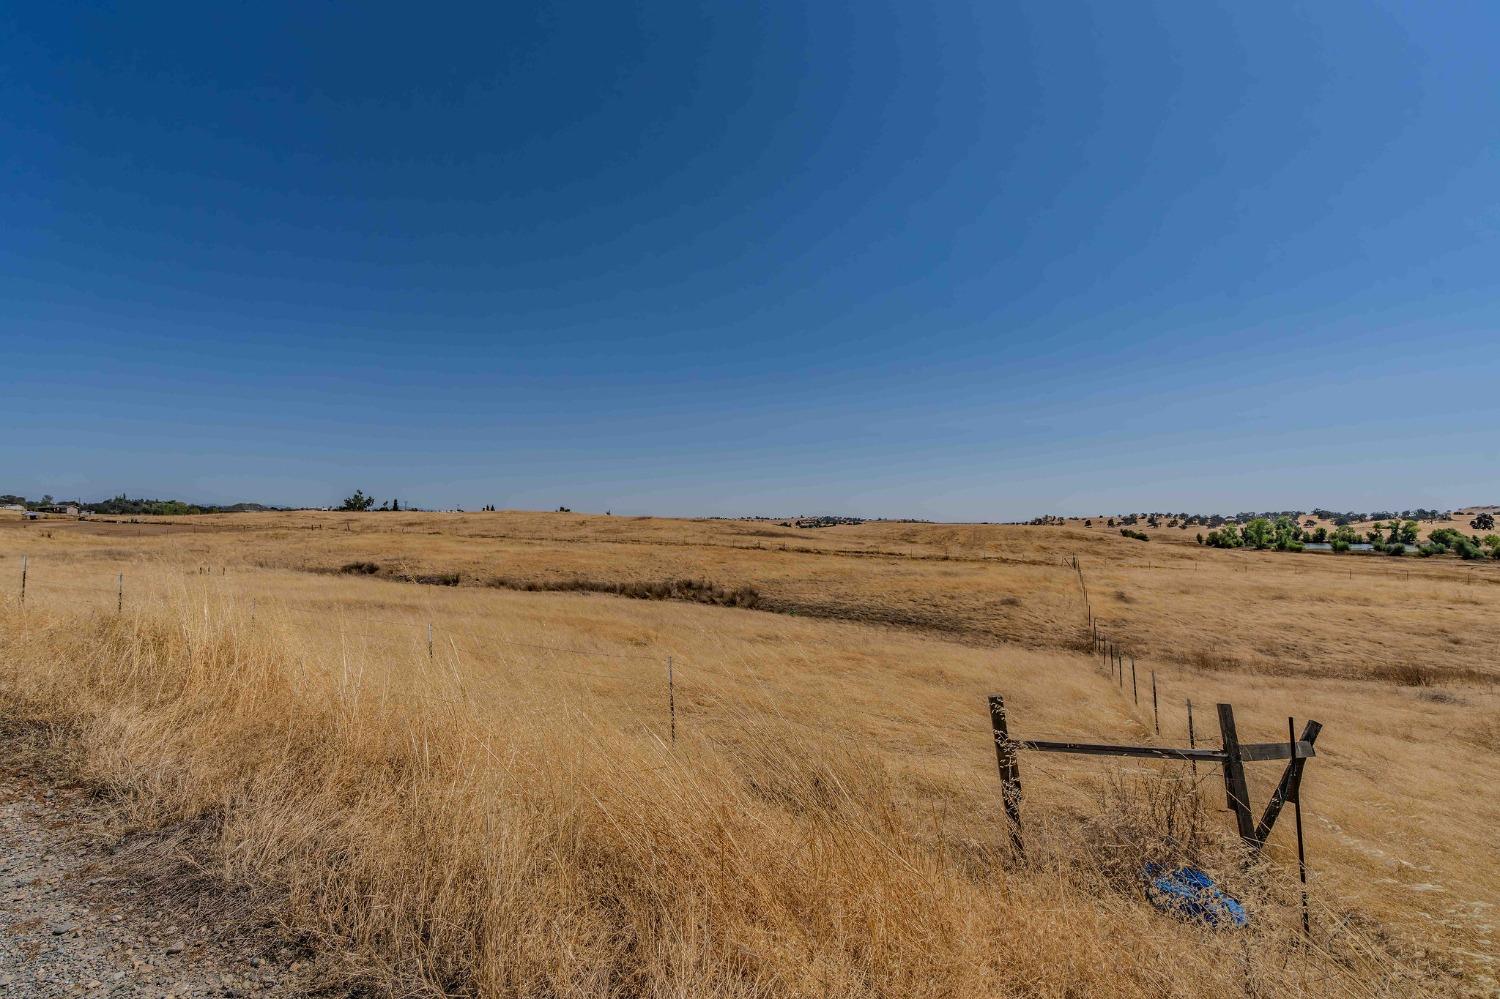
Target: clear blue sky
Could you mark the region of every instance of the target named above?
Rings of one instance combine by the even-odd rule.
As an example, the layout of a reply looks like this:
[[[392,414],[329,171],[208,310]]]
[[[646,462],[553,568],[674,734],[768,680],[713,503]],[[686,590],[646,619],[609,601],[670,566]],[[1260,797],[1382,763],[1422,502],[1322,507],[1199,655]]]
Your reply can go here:
[[[331,4],[8,4],[0,24],[0,492],[100,497],[123,491],[209,502],[333,503],[354,489],[435,506],[551,507],[659,514],[840,513],[996,520],[1053,512],[1439,506],[1500,501],[1500,59],[1500,7],[1492,3],[982,2]]]

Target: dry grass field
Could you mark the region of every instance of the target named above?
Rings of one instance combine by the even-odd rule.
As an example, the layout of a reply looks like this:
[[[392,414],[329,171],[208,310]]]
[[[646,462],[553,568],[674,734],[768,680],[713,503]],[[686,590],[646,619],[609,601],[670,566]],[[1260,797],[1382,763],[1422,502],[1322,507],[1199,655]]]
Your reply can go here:
[[[0,520],[0,705],[11,717],[53,725],[75,769],[113,804],[122,830],[182,830],[208,870],[274,904],[290,924],[349,954],[348,974],[377,988],[489,996],[1494,995],[1500,802],[1490,786],[1500,754],[1500,563],[1211,550],[1165,536],[1143,544],[1097,528],[879,523],[801,531],[772,524],[502,512],[478,514],[250,514],[130,523]],[[1028,858],[1007,847],[985,697],[1005,693],[1015,736],[1185,745],[1185,698],[1200,706],[1199,736],[1214,739],[1213,703],[1234,702],[1245,741],[1284,739],[1288,714],[1325,723],[1305,787],[1314,935],[1300,940],[1291,821],[1282,821],[1262,861],[1245,865],[1212,768],[1022,754]],[[1160,915],[1142,897],[1136,873],[1148,859],[1195,860],[1247,900],[1253,923],[1244,932],[1213,932]],[[1162,732],[1088,653],[1085,601],[1068,559],[1080,559],[1096,620],[1159,681]],[[1251,765],[1252,800],[1263,803],[1280,765]],[[22,555],[28,556],[26,602],[18,603]]]

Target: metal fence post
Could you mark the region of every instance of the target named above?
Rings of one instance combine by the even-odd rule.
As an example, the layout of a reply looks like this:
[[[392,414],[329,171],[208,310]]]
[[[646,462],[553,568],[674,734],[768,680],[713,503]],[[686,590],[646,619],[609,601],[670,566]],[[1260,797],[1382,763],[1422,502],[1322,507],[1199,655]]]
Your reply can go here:
[[[667,656],[667,667],[669,698],[669,713],[670,735],[671,742],[675,745],[675,689],[673,656]]]

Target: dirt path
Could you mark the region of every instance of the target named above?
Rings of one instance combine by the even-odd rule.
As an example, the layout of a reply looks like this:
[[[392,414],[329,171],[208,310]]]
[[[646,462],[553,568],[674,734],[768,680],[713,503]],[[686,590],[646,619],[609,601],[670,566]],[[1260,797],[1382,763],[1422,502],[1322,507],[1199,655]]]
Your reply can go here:
[[[295,996],[308,994],[314,978],[312,964],[280,940],[273,928],[260,921],[245,925],[245,906],[225,897],[204,876],[183,878],[181,860],[166,883],[147,884],[140,875],[139,852],[127,843],[100,834],[103,808],[78,789],[46,784],[21,771],[0,764],[0,995],[12,999],[76,996],[100,997]],[[159,839],[145,853],[164,854]]]

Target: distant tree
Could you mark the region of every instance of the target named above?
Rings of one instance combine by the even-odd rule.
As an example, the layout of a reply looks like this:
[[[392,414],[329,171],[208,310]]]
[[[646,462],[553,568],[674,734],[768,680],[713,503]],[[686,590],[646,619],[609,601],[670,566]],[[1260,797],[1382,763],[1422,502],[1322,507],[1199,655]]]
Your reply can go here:
[[[1196,540],[1199,545],[1205,545],[1205,538],[1202,532],[1198,532],[1196,535]]]
[[[1284,515],[1277,518],[1274,525],[1275,545],[1278,550],[1287,551],[1302,551],[1301,539],[1303,534],[1293,518]]]
[[[1272,546],[1275,536],[1274,527],[1269,520],[1263,517],[1255,517],[1246,524],[1243,531],[1246,543],[1258,549],[1266,549]]]
[[[362,490],[357,490],[354,494],[344,500],[340,510],[360,512],[370,510],[374,503],[374,498],[364,495]]]
[[[390,508],[392,512],[399,512],[400,510],[399,500],[394,498],[391,500],[391,504]]]
[[[1222,527],[1209,532],[1206,539],[1206,544],[1211,547],[1230,549],[1241,547],[1243,543],[1239,530],[1234,524],[1227,524]]]
[[[1326,528],[1319,526],[1313,531],[1312,540],[1316,543],[1325,543],[1328,537],[1328,532]]]
[[[1092,528],[1092,520],[1085,520],[1083,525],[1087,528]]]
[[[40,502],[43,506],[53,505],[54,501],[52,494],[44,494]]]
[[[1495,518],[1490,512],[1481,512],[1469,522],[1469,526],[1476,531],[1490,531],[1495,529]]]
[[[1335,543],[1337,551],[1337,544],[1341,542],[1345,546],[1342,550],[1347,551],[1350,545],[1359,541],[1359,534],[1350,526],[1346,524],[1337,526],[1332,534],[1332,538]]]

